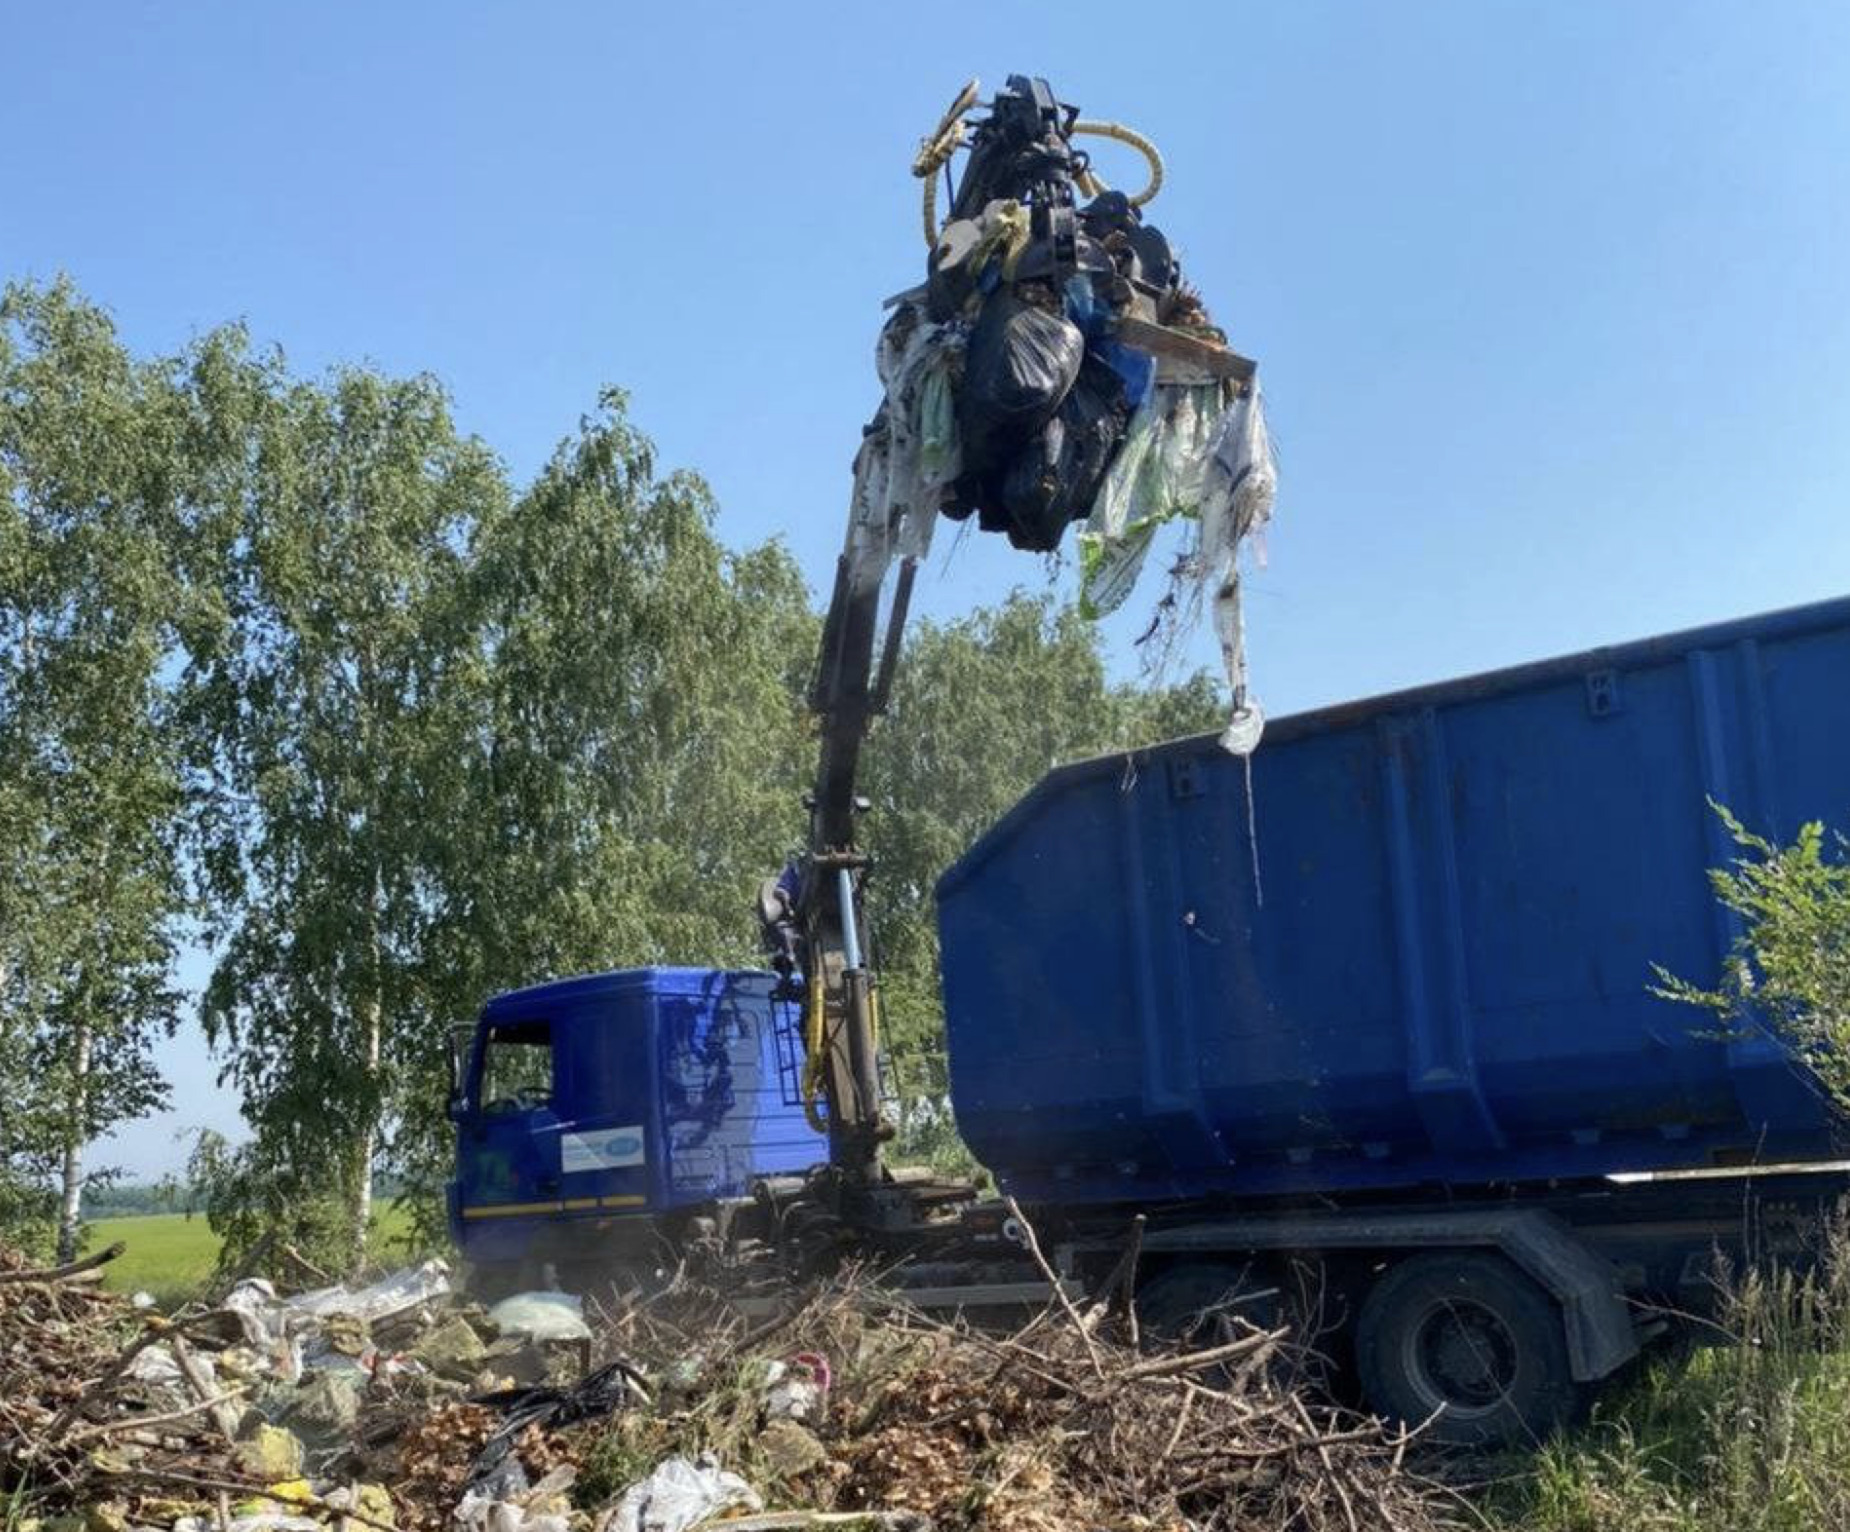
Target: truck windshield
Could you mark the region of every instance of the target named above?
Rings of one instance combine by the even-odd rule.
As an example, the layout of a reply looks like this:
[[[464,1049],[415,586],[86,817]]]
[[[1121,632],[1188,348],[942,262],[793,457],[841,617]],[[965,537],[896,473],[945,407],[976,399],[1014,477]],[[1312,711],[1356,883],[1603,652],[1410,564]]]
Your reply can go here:
[[[506,1114],[548,1107],[552,1102],[554,1074],[551,1024],[545,1020],[496,1024],[490,1031],[485,1045],[478,1098],[482,1112],[489,1114]]]

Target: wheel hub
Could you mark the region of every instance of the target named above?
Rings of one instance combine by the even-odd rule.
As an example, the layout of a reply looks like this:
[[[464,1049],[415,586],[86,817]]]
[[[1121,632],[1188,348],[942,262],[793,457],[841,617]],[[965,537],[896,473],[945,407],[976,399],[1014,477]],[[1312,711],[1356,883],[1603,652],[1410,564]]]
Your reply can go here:
[[[1446,1402],[1454,1414],[1485,1413],[1506,1399],[1516,1380],[1517,1344],[1507,1325],[1490,1309],[1468,1300],[1449,1299],[1435,1305],[1410,1335],[1412,1374],[1425,1382],[1431,1395]]]

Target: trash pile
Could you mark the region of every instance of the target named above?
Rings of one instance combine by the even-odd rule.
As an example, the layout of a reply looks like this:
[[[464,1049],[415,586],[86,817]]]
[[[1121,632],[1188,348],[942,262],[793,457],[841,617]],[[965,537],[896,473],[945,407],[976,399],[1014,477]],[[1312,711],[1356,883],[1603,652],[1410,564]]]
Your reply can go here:
[[[1150,141],[1119,124],[1084,121],[1040,80],[1013,75],[980,121],[967,122],[978,98],[972,81],[924,143],[912,169],[925,182],[926,281],[892,299],[875,358],[885,396],[857,455],[846,559],[850,584],[872,589],[893,559],[923,557],[939,514],[1003,534],[1017,548],[1051,552],[1078,520],[1082,610],[1097,618],[1123,605],[1162,526],[1183,518],[1195,524],[1192,544],[1174,566],[1151,631],[1185,620],[1201,599],[1209,597],[1235,705],[1224,743],[1240,754],[1255,747],[1263,723],[1246,687],[1238,553],[1270,518],[1277,476],[1253,363],[1229,349],[1164,234],[1143,216],[1162,183],[1162,161]],[[1119,139],[1146,155],[1150,183],[1134,195],[1105,188],[1077,139],[1090,135]],[[942,227],[936,213],[936,178],[965,147],[969,154]]]
[[[436,1263],[373,1284],[281,1298],[262,1283],[240,1284],[218,1305],[156,1316],[79,1279],[30,1278],[11,1260],[0,1274],[0,1473],[19,1532],[360,1532],[782,1532],[786,1529],[1201,1532],[1254,1527],[1438,1527],[1437,1493],[1406,1466],[1409,1436],[1312,1402],[1294,1382],[1299,1356],[1286,1333],[1241,1327],[1183,1344],[1137,1345],[1134,1311],[1054,1307],[1013,1333],[990,1333],[909,1310],[891,1293],[851,1277],[796,1292],[746,1318],[716,1287],[681,1275],[663,1292],[591,1301],[538,1292],[485,1309],[454,1294]]]

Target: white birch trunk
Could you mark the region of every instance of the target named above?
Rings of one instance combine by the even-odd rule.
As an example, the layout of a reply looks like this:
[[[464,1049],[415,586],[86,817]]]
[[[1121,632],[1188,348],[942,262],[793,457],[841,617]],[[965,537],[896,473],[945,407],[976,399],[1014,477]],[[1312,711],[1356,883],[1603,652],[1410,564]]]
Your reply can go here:
[[[364,1262],[373,1204],[373,1162],[377,1145],[377,1125],[369,1122],[362,1132],[357,1147],[356,1179],[353,1190],[354,1249],[356,1265]],[[365,1006],[365,1057],[369,1076],[376,1076],[381,1061],[382,1031],[379,1001],[376,992]]]
[[[61,1264],[76,1259],[81,1223],[85,1140],[83,1124],[87,1115],[92,1049],[92,1033],[88,1022],[80,1022],[75,1033],[71,1088],[68,1097],[68,1118],[62,1163],[60,1207],[57,1236],[57,1259]]]

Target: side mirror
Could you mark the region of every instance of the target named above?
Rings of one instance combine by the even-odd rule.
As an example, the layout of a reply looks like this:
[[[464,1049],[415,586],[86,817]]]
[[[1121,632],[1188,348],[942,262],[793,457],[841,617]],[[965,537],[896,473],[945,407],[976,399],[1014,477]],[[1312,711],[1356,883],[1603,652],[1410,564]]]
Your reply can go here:
[[[447,1114],[452,1121],[460,1121],[467,1113],[467,1104],[464,1091],[464,1068],[474,1033],[473,1026],[459,1024],[451,1028],[447,1037],[449,1080]]]

